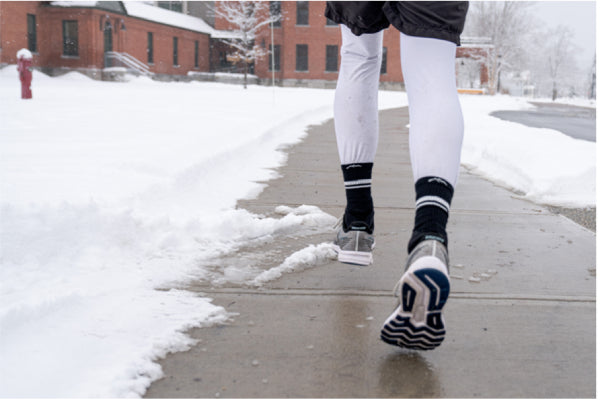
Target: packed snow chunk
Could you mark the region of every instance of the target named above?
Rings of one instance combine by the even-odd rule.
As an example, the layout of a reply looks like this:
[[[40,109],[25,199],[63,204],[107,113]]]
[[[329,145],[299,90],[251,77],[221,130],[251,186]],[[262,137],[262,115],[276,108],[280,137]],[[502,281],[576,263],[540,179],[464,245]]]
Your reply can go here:
[[[275,212],[285,216],[279,220],[278,230],[285,230],[296,225],[300,225],[317,228],[324,228],[333,226],[337,220],[335,217],[322,211],[321,209],[315,206],[303,205],[295,208],[291,208],[286,206],[280,206],[275,209]]]
[[[337,254],[332,243],[322,243],[316,246],[312,245],[294,253],[285,259],[281,265],[270,269],[263,272],[254,279],[251,284],[259,286],[267,282],[280,278],[284,273],[301,271],[313,267],[327,263],[328,261],[336,259]]]

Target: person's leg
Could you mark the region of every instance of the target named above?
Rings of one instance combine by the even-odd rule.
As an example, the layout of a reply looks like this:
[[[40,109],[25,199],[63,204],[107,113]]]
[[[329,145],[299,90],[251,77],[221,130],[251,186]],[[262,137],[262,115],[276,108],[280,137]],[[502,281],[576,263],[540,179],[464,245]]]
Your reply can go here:
[[[378,142],[378,92],[381,61],[383,32],[355,35],[346,25],[341,25],[342,38],[341,63],[335,95],[334,106],[334,119],[336,136],[346,195],[346,206],[341,226],[334,241],[334,245],[338,253],[338,260],[346,263],[369,265],[372,261],[372,250],[374,246],[374,208],[371,192],[372,169]]]
[[[384,323],[381,333],[381,339],[390,344],[413,349],[432,350],[441,344],[445,336],[445,326],[442,311],[450,292],[446,227],[450,205],[458,175],[463,132],[463,120],[455,84],[454,65],[456,44],[452,42],[438,39],[409,36],[401,33],[401,56],[403,73],[409,102],[410,132],[409,142],[416,192],[416,206],[414,230],[409,243],[409,255],[405,271],[397,286],[397,295],[400,299],[399,305]]]
[[[372,169],[378,142],[378,98],[379,76],[381,64],[382,43],[383,31],[371,34],[354,35],[345,25],[341,25],[342,38],[341,63],[335,95],[334,108],[335,129],[339,155],[344,179],[347,202],[344,220],[344,229],[349,230],[355,225],[363,225],[371,233],[373,229],[373,202],[371,196],[371,181]]]
[[[459,172],[463,130],[463,119],[455,82],[455,57],[456,45],[450,41],[405,35],[401,33],[401,57],[403,74],[409,102],[410,128],[410,153],[416,192],[416,210],[414,230],[409,245],[409,253],[421,241],[427,238],[433,238],[448,246],[446,228],[450,206]]]

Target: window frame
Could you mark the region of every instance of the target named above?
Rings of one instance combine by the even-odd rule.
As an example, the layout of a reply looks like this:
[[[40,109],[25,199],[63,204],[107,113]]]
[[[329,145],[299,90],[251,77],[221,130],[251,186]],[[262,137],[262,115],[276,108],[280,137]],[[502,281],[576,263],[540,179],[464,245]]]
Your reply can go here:
[[[154,36],[153,32],[147,32],[147,63],[150,65],[154,65]]]
[[[27,47],[31,52],[36,53],[38,52],[37,39],[37,19],[35,14],[31,14],[27,13],[27,40],[28,44]]]
[[[380,75],[386,75],[387,73],[387,62],[388,56],[387,58],[388,51],[387,47],[383,46],[382,49],[382,60],[380,70]]]
[[[339,72],[339,45],[326,45],[325,58],[325,72],[330,73],[335,73]],[[335,58],[335,69],[329,69],[332,65],[330,64],[334,61],[330,58],[334,56]]]
[[[308,44],[296,44],[296,58],[295,71],[298,72],[309,72],[309,51]],[[301,65],[301,63],[302,59],[301,59],[299,50],[306,49],[305,56],[304,54],[305,60]],[[299,66],[303,68],[304,64],[306,65],[305,69],[299,69]]]
[[[79,47],[78,20],[62,20],[63,30],[63,51],[62,56],[69,58],[79,58]],[[70,36],[73,34],[72,30],[74,26],[75,33],[75,37],[74,39]]]
[[[281,70],[281,44],[274,44],[276,45],[269,44],[269,50],[268,71],[271,72],[275,71],[276,72],[280,72]],[[275,67],[274,71],[272,68],[273,64]],[[271,58],[275,56],[274,60]]]
[[[173,39],[173,66],[176,67],[180,67],[179,60],[179,41],[177,36],[174,36]]]
[[[272,16],[277,15],[281,16],[282,15],[281,10],[282,2],[280,1],[270,1],[269,4],[269,15]],[[282,18],[278,18],[280,19],[273,23],[273,28],[278,28],[282,26],[281,22]]]
[[[296,4],[296,26],[310,26],[309,15],[309,10],[310,10],[309,6],[310,2],[308,1],[297,1]],[[300,21],[300,16],[304,20],[304,12],[305,14],[305,18],[306,22],[304,23],[303,24],[304,21]]]

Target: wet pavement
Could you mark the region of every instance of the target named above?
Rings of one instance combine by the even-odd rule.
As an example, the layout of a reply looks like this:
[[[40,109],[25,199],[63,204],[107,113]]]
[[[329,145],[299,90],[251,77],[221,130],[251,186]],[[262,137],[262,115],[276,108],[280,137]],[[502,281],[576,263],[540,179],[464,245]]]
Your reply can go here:
[[[327,398],[448,397],[452,398],[505,397],[596,397],[595,304],[596,283],[595,234],[577,224],[538,205],[514,197],[512,193],[463,170],[457,187],[449,224],[452,293],[444,311],[448,335],[440,348],[427,352],[408,351],[392,347],[379,340],[379,328],[396,303],[390,293],[402,273],[414,212],[414,192],[408,152],[408,110],[404,108],[380,112],[381,133],[373,180],[377,245],[374,264],[368,267],[346,265],[333,261],[299,272],[289,273],[259,289],[233,285],[216,288],[199,281],[189,288],[238,314],[229,324],[191,330],[190,335],[202,341],[190,351],[168,355],[161,363],[166,377],[152,384],[146,398],[283,398],[294,397]],[[331,120],[323,125],[311,127],[305,141],[289,149],[288,163],[257,199],[238,202],[241,208],[274,217],[275,206],[312,204],[337,217],[343,213],[344,192]],[[334,231],[299,237],[290,236],[238,254],[260,269],[274,266],[298,249],[331,240]]]
[[[529,102],[537,107],[533,110],[515,111],[495,111],[490,115],[506,120],[519,123],[533,127],[555,129],[574,138],[596,142],[596,112],[595,108],[590,108],[574,106],[562,104],[549,103]]]

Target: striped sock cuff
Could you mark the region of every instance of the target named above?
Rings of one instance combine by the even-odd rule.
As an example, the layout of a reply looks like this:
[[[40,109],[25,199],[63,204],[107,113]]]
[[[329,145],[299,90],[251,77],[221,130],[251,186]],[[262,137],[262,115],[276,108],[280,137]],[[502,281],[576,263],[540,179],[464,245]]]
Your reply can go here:
[[[434,206],[438,207],[442,209],[448,214],[450,210],[450,204],[445,200],[441,197],[437,196],[424,196],[416,200],[416,209],[426,206]]]
[[[439,177],[425,177],[420,179],[415,183],[416,197],[416,208],[417,210],[423,207],[430,206],[438,207],[447,213],[449,213],[454,190],[451,184]]]
[[[358,179],[360,180],[344,181],[345,189],[348,190],[354,189],[369,188],[371,187],[371,179]]]

